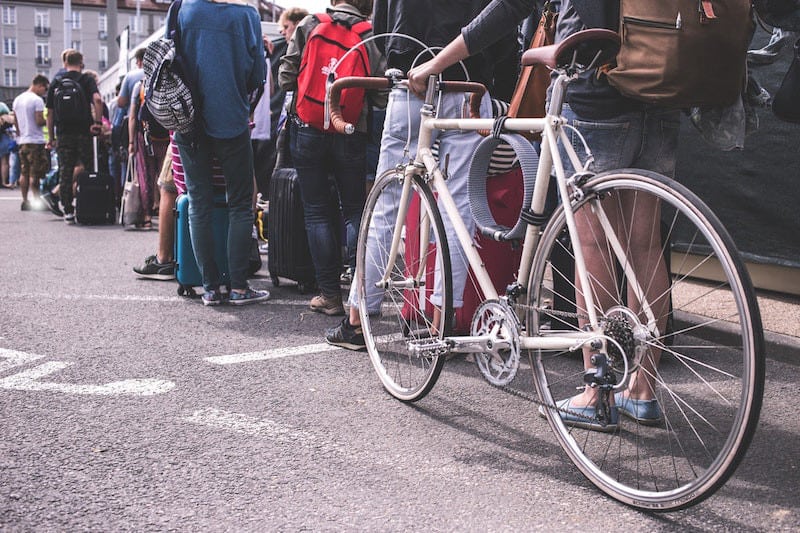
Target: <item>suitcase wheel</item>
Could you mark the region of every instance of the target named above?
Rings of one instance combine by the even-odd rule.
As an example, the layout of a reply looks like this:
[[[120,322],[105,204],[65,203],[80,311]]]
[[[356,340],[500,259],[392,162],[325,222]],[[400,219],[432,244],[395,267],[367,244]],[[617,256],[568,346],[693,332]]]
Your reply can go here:
[[[177,294],[180,296],[184,296],[190,298],[197,298],[198,296],[196,292],[193,287],[189,286],[185,286],[179,283],[177,290]]]

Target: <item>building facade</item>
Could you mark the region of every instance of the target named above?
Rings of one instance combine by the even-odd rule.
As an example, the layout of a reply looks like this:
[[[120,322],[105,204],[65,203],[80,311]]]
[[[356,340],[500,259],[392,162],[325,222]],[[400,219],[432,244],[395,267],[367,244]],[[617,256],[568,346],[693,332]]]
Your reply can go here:
[[[0,37],[2,45],[0,60],[0,101],[7,102],[26,89],[35,75],[42,74],[50,79],[62,67],[61,52],[66,48],[74,48],[83,52],[85,68],[102,74],[117,64],[120,53],[120,35],[127,35],[128,39],[126,52],[135,48],[163,26],[171,0],[118,0],[112,3],[101,0],[66,0],[62,1],[42,0],[0,0]],[[275,21],[284,9],[271,2],[250,0],[258,8],[264,21]],[[125,38],[121,42],[125,49]]]

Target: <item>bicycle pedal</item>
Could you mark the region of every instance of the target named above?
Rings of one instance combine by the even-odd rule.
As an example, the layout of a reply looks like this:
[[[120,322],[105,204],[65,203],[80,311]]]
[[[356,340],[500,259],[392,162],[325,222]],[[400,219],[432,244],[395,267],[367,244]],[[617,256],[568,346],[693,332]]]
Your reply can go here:
[[[447,356],[450,352],[450,345],[442,339],[434,338],[426,338],[422,339],[407,340],[407,345],[409,352],[419,357],[431,357]]]

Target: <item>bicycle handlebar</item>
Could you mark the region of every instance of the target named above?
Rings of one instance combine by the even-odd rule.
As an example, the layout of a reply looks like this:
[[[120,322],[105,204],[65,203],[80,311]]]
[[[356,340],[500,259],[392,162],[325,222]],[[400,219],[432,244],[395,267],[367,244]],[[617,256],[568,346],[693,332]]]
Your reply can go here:
[[[390,89],[396,81],[387,77],[362,77],[348,76],[336,80],[331,86],[327,96],[327,102],[330,112],[331,126],[336,132],[344,134],[353,134],[356,127],[343,118],[340,102],[341,90],[356,87],[371,90]],[[472,93],[469,104],[470,110],[470,118],[480,118],[480,102],[487,89],[482,84],[474,82],[454,81],[443,81],[438,83],[438,89],[442,92],[459,92]]]

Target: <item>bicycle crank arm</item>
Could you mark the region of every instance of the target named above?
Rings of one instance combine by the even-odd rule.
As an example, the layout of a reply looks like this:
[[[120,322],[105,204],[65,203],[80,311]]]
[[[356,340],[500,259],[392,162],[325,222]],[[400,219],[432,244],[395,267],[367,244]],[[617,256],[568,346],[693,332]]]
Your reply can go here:
[[[511,349],[511,344],[508,340],[499,339],[495,336],[491,335],[485,335],[481,336],[471,336],[449,337],[445,340],[451,344],[450,352],[455,353],[496,353],[501,350],[507,350]]]

